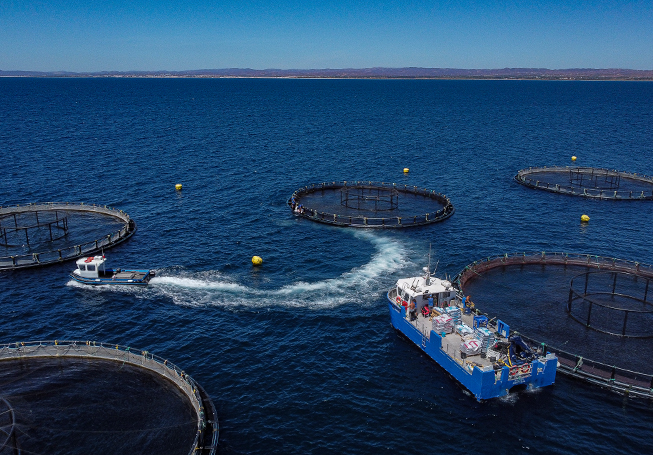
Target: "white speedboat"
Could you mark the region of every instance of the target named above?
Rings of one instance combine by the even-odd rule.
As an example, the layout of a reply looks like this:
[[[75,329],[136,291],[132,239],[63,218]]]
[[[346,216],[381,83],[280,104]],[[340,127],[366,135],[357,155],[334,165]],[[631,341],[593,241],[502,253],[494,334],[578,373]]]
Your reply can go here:
[[[115,269],[105,267],[106,257],[103,255],[79,259],[76,263],[77,267],[70,275],[77,282],[89,285],[147,285],[151,278],[155,276],[155,272],[150,270],[126,269],[119,268]]]

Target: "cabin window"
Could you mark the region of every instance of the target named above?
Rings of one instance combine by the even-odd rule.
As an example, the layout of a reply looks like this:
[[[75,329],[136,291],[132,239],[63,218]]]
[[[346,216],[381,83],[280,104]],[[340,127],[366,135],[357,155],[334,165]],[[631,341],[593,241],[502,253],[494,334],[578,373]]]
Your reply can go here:
[[[82,264],[78,265],[80,271],[85,271],[85,265],[80,265]]]
[[[95,265],[88,265],[87,268],[88,271],[95,271]]]

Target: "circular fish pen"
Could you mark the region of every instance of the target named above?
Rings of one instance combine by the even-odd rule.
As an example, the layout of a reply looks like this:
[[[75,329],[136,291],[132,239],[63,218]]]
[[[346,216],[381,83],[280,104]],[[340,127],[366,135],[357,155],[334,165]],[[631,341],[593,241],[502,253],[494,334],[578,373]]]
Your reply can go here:
[[[136,232],[136,223],[123,211],[112,207],[80,203],[60,203],[50,202],[4,207],[0,207],[0,270],[8,270],[44,266],[95,254],[124,242]]]
[[[513,178],[519,183],[528,187],[557,193],[596,199],[617,200],[653,200],[653,177],[621,171],[590,167],[557,167],[535,167],[520,170]]]
[[[651,303],[648,295],[649,283],[653,276],[653,266],[633,261],[583,254],[537,252],[533,253],[515,253],[488,257],[469,264],[453,280],[462,293],[474,295],[473,299],[491,321],[498,318],[526,333],[522,337],[541,350],[555,353],[559,361],[559,372],[621,393],[639,397],[653,398],[653,369],[649,362],[653,341],[651,337]]]
[[[28,453],[109,454],[120,453],[203,454],[212,455],[216,451],[219,429],[215,408],[208,394],[185,372],[170,362],[151,353],[122,346],[86,341],[46,341],[4,344],[0,346],[0,378],[3,395],[10,397],[11,405],[7,404],[15,416],[12,435],[6,431],[5,453]]]
[[[295,214],[317,222],[339,226],[366,228],[401,228],[426,225],[442,221],[454,214],[454,207],[448,197],[435,191],[412,186],[386,182],[358,181],[352,182],[345,181],[314,184],[296,190],[287,202]]]

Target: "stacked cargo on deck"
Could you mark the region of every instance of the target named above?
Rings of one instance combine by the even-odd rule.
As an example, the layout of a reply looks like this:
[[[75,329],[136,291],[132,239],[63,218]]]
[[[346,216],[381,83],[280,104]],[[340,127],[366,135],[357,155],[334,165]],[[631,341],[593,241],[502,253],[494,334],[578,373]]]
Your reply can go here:
[[[450,316],[446,315],[439,315],[441,316],[434,317],[432,323],[432,330],[438,333],[446,333],[448,334],[453,332],[454,325],[453,320]]]
[[[463,323],[464,324],[459,324],[455,326],[455,330],[463,339],[467,339],[467,337],[472,336],[473,336],[474,332],[472,328]]]
[[[490,347],[494,346],[495,340],[495,336],[491,331],[484,327],[476,327],[474,334],[481,344],[481,353],[486,353]]]
[[[469,356],[476,355],[481,352],[481,342],[478,340],[473,338],[468,340],[464,340],[461,344],[461,352]]]
[[[462,324],[462,315],[461,310],[459,307],[455,306],[449,306],[442,309],[450,316],[451,316],[454,322],[454,325],[458,325]]]

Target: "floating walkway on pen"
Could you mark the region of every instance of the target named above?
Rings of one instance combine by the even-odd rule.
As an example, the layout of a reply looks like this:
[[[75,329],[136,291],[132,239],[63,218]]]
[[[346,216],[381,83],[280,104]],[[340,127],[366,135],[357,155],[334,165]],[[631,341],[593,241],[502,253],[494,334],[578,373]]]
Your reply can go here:
[[[653,177],[621,171],[590,167],[534,167],[520,170],[514,178],[519,183],[528,187],[563,194],[605,200],[653,200]]]
[[[122,243],[133,235],[136,230],[136,224],[124,211],[110,207],[93,204],[48,202],[4,207],[0,207],[0,271],[42,266],[92,255]]]
[[[633,261],[583,254],[537,252],[533,253],[515,253],[489,257],[474,262],[465,267],[454,279],[454,283],[467,294],[475,287],[475,300],[481,306],[485,306],[483,302],[496,305],[496,312],[518,308],[522,313],[522,320],[517,322],[522,330],[536,332],[523,337],[557,355],[561,373],[631,396],[653,398],[653,374],[638,372],[632,367],[649,368],[648,358],[653,341],[653,285],[653,266]],[[555,270],[573,276],[571,282],[567,276],[556,283]],[[478,280],[477,286],[470,286],[470,282]],[[512,299],[507,291],[515,292]],[[500,293],[493,300],[492,293]],[[519,273],[523,273],[521,283]]]
[[[412,186],[393,183],[368,181],[345,181],[314,184],[296,190],[287,202],[295,214],[311,220],[331,225],[364,228],[402,228],[427,225],[445,220],[454,214],[454,207],[448,197],[435,191]]]
[[[210,398],[203,388],[181,369],[170,362],[146,351],[113,344],[88,341],[56,341],[23,342],[0,345],[0,378],[4,385],[5,400],[0,400],[0,411],[3,405],[12,412],[11,432],[6,439],[5,447],[16,447],[27,453],[69,452],[81,453],[80,448],[87,447],[86,453],[141,453],[214,455],[217,448],[219,428],[216,410]],[[22,398],[36,395],[40,396],[38,400]]]

